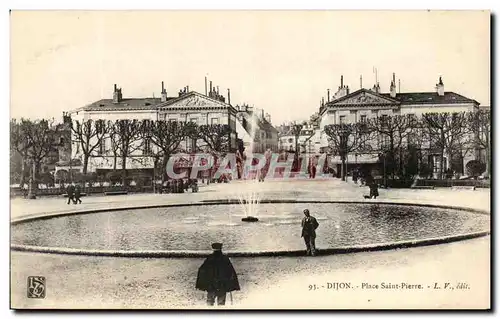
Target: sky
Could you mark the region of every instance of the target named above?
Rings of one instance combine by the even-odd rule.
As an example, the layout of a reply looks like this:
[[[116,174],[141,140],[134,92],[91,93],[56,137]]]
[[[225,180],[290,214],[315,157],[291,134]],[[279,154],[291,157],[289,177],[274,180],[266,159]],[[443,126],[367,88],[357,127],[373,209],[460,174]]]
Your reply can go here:
[[[205,75],[225,95],[230,87],[232,105],[248,103],[269,113],[275,126],[287,121],[307,119],[319,109],[321,98],[327,99],[327,88],[334,94],[340,83],[340,75],[352,91],[360,88],[361,75],[363,88],[371,88],[375,82],[374,67],[383,93],[388,91],[393,71],[401,82],[401,92],[432,92],[441,75],[446,91],[452,91],[476,100],[483,105],[490,105],[490,16],[488,11],[109,11],[12,11],[11,16],[11,117],[60,118],[62,113],[104,98],[112,98],[113,84],[120,86],[124,97],[159,97],[163,80],[169,96],[176,96],[179,89],[189,85],[190,89],[203,93]]]

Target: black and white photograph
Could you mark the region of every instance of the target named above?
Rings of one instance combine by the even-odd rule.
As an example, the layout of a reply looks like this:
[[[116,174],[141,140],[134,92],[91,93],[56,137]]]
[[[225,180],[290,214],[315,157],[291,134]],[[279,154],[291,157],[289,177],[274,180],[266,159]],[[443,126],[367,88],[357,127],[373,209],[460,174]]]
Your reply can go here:
[[[491,12],[486,10],[371,10],[94,10],[18,10],[10,11],[10,309],[34,309],[207,310],[299,310],[439,310],[491,310],[491,182],[492,178],[491,87]]]

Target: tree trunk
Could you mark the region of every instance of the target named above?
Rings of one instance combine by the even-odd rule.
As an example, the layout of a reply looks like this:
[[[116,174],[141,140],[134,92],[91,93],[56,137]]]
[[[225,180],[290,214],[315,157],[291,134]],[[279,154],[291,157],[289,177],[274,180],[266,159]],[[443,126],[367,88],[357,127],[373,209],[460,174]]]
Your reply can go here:
[[[162,178],[161,180],[162,182],[162,188],[166,180],[167,174],[167,167],[169,156],[168,154],[165,154],[163,157],[161,171],[160,169]]]
[[[156,178],[157,174],[156,173],[158,161],[158,157],[154,157],[154,164],[152,174],[152,184],[153,192],[155,195],[156,191]]]
[[[113,162],[113,172],[115,172],[117,168],[117,155],[118,154],[114,153]]]
[[[21,190],[24,186],[25,182],[25,173],[26,167],[25,158],[23,155],[21,163],[21,170],[20,185]]]
[[[31,173],[29,185],[28,199],[36,199],[36,171],[37,165],[36,161],[33,160],[32,163]]]
[[[341,158],[341,179],[342,181],[346,181],[346,172],[345,168],[346,158],[347,157],[343,156]]]
[[[87,173],[87,171],[89,159],[89,155],[86,154],[84,155],[83,168],[82,172],[85,176]]]
[[[438,179],[442,179],[443,177],[444,155],[444,151],[441,151],[440,156],[440,166],[438,174]]]
[[[491,170],[491,165],[490,148],[488,147],[485,148],[486,162],[486,173],[488,178],[490,178]]]
[[[125,187],[129,185],[126,185],[126,179],[127,175],[126,166],[126,156],[122,156],[122,186]]]

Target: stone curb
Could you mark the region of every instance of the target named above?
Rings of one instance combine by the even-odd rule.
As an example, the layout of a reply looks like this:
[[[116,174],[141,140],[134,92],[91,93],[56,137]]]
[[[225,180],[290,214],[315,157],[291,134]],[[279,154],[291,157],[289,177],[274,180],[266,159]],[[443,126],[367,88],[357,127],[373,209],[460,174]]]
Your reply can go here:
[[[216,199],[212,200],[203,200],[198,202],[184,203],[146,205],[106,208],[93,209],[76,211],[65,211],[32,215],[24,216],[11,220],[11,225],[14,225],[35,220],[40,220],[58,217],[85,214],[133,210],[176,207],[198,206],[211,205],[222,205],[241,204],[239,200],[231,199],[224,200],[220,199]],[[364,201],[358,200],[295,200],[291,199],[275,200],[266,200],[264,199],[259,202],[262,204],[313,204],[321,203],[332,204],[336,203],[341,204],[368,204],[373,205],[377,204],[390,205],[415,206],[458,210],[481,214],[490,215],[490,212],[484,210],[471,208],[466,208],[458,206],[446,205],[423,204],[403,202],[393,201],[365,200]]]
[[[119,251],[91,250],[51,247],[43,247],[12,244],[11,251],[34,252],[40,253],[87,256],[116,257],[141,258],[204,258],[212,253],[209,251]],[[486,236],[490,235],[490,231],[483,231],[474,233],[451,236],[418,240],[358,246],[318,249],[318,256],[363,252],[378,251],[416,247],[447,243]],[[227,257],[267,257],[290,256],[305,256],[305,250],[292,250],[288,251],[268,251],[252,252],[226,251]]]

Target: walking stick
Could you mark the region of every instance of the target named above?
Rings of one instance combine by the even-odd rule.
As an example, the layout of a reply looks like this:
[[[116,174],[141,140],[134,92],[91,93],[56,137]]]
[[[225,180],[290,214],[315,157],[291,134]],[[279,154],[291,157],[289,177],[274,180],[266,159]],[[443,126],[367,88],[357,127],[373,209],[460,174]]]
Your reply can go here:
[[[230,292],[230,299],[231,305],[233,305],[233,301],[232,292]]]

